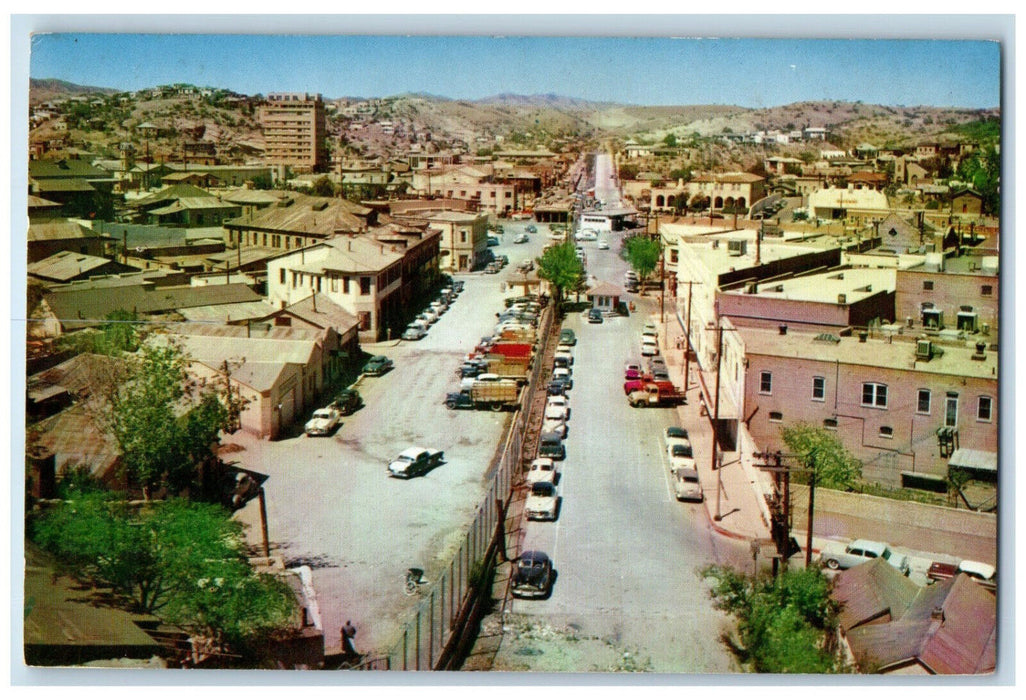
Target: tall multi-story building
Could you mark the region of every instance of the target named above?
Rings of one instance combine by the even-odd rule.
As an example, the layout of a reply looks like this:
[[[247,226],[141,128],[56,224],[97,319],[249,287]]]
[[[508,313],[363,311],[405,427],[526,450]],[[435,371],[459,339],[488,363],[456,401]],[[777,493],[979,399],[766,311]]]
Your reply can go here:
[[[303,93],[273,93],[268,95],[267,100],[260,108],[259,119],[263,130],[266,146],[265,156],[268,164],[290,166],[295,172],[318,172],[326,169],[328,162],[325,107],[321,94]]]

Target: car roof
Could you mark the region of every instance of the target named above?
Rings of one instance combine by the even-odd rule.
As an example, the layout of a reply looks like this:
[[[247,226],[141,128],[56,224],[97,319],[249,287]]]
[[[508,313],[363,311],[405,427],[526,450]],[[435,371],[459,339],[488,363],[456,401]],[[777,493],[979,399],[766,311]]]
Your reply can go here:
[[[416,457],[427,449],[420,447],[413,446],[415,447],[409,447],[401,452],[399,456],[402,457]]]
[[[864,539],[859,539],[853,541],[849,546],[853,548],[857,547],[862,549],[882,552],[888,548],[887,544],[883,542]]]
[[[544,466],[542,465],[554,466],[554,461],[550,458],[544,457],[540,457],[542,458],[537,458],[532,461],[532,467],[537,466]]]
[[[668,426],[665,432],[668,437],[681,437],[683,438],[689,436],[686,430],[680,427],[676,426]]]
[[[535,482],[532,486],[532,493],[539,492],[545,492],[544,495],[553,495],[555,492],[555,488],[553,484],[549,482]]]
[[[989,579],[993,578],[996,571],[995,567],[989,565],[984,563],[970,560],[962,560],[958,566],[958,570],[968,573],[977,575],[984,579]]]
[[[547,554],[541,551],[531,550],[522,553],[519,558],[522,561],[533,561],[542,563],[550,560]]]

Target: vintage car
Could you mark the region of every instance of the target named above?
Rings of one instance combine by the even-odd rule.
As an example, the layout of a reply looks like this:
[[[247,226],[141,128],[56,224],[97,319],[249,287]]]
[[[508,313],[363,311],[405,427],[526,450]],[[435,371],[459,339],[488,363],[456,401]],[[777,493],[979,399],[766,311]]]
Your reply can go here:
[[[573,330],[567,328],[560,331],[558,344],[561,345],[574,346],[577,341],[576,336]]]
[[[425,473],[442,462],[444,456],[441,450],[418,447],[410,447],[403,451],[393,460],[389,464],[387,468],[390,476],[401,478],[410,478]]]
[[[667,450],[669,461],[669,465],[670,472],[674,474],[683,469],[696,469],[696,464],[693,455],[691,444],[675,443],[668,445]]]
[[[852,542],[842,549],[838,543],[828,542],[819,558],[828,569],[846,569],[881,557],[904,574],[908,575],[910,568],[909,560],[906,555],[893,552],[887,543],[862,539],[858,539]]]
[[[691,448],[689,437],[687,430],[677,426],[669,426],[664,431],[664,440],[666,448],[669,450],[672,445],[677,444],[681,444],[686,445]]]
[[[339,411],[333,407],[326,407],[315,410],[311,418],[305,425],[305,433],[309,436],[324,436],[328,435],[339,426],[341,415]]]
[[[571,390],[573,387],[573,382],[570,369],[566,367],[558,367],[553,369],[551,377],[553,381],[560,380],[564,381],[565,385],[565,390]]]
[[[547,397],[546,406],[545,417],[561,418],[563,420],[569,420],[570,414],[570,410],[569,399],[564,395],[556,395]]]
[[[401,336],[402,339],[416,341],[414,340],[419,340],[427,336],[427,331],[422,327],[418,325],[409,325],[404,331]]]
[[[393,368],[393,361],[386,356],[378,355],[370,358],[362,369],[362,373],[369,376],[379,376],[387,372]]]
[[[362,404],[362,399],[357,389],[348,388],[340,391],[331,405],[343,415],[349,415],[355,412]]]
[[[996,589],[997,580],[995,567],[985,563],[968,560],[962,560],[957,565],[943,562],[933,562],[927,572],[927,577],[932,581],[937,581],[949,579],[959,574],[965,574],[977,581],[981,585],[992,590]]]
[[[558,506],[558,498],[556,488],[552,482],[539,481],[531,484],[531,489],[524,505],[524,513],[528,520],[555,520]]]
[[[537,458],[531,462],[530,466],[525,476],[525,482],[528,484],[543,482],[555,483],[558,477],[558,471],[553,460],[549,458]]]
[[[691,500],[701,502],[703,499],[703,490],[700,483],[698,471],[692,468],[679,468],[674,473],[674,489],[677,500]]]

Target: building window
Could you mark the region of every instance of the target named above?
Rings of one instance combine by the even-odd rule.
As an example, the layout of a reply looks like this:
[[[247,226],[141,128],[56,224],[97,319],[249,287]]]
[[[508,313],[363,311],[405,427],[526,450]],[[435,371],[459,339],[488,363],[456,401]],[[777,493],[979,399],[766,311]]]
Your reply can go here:
[[[825,378],[821,376],[813,376],[812,395],[812,401],[825,401]]]
[[[770,422],[782,422],[783,417],[781,412],[775,411],[771,411],[768,418]]]
[[[760,375],[760,393],[768,395],[772,393],[772,373],[764,371]]]
[[[837,430],[838,422],[836,418],[827,418],[823,420],[823,425],[825,429],[832,430]]]
[[[293,289],[295,289],[297,285],[297,274],[294,270],[291,274],[291,285]]]
[[[958,394],[953,392],[947,394],[945,404],[945,427],[957,427],[958,403]]]
[[[917,407],[916,411],[920,414],[929,415],[931,410],[931,394],[930,390],[924,389],[919,389],[917,395]]]
[[[286,271],[284,268],[280,268],[279,271],[279,283],[283,285],[286,284]]]
[[[362,276],[360,279],[360,294],[365,296],[370,294],[371,286],[371,278],[367,276]]]
[[[330,292],[338,292],[338,277],[330,277]]]
[[[346,275],[343,279],[343,293],[348,295],[350,292],[350,278]]]
[[[923,280],[923,291],[932,291],[934,288],[934,282],[931,280]]]
[[[893,428],[890,426],[880,426],[879,431],[879,437],[889,439],[893,439]]]
[[[462,243],[466,243],[467,241],[467,233],[465,230],[461,230],[460,233],[460,242]]]
[[[980,396],[978,400],[977,416],[977,420],[981,422],[991,422],[992,418],[992,398],[989,396]]]
[[[873,383],[863,383],[862,388],[862,400],[861,405],[865,407],[887,408],[887,386],[883,384]]]
[[[993,292],[993,288],[992,285],[982,285],[981,290],[981,296],[992,296]]]

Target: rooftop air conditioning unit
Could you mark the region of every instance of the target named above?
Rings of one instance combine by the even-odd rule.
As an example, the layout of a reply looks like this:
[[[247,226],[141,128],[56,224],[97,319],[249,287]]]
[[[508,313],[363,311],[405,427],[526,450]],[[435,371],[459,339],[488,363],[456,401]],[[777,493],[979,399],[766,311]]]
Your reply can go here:
[[[840,292],[837,296],[837,303],[840,304],[845,304],[847,303],[846,294]]]
[[[929,361],[931,359],[933,352],[933,348],[932,341],[925,339],[916,340],[916,347],[915,356],[917,360]]]
[[[730,240],[728,243],[728,255],[733,256],[742,256],[746,254],[747,242],[746,240]]]

